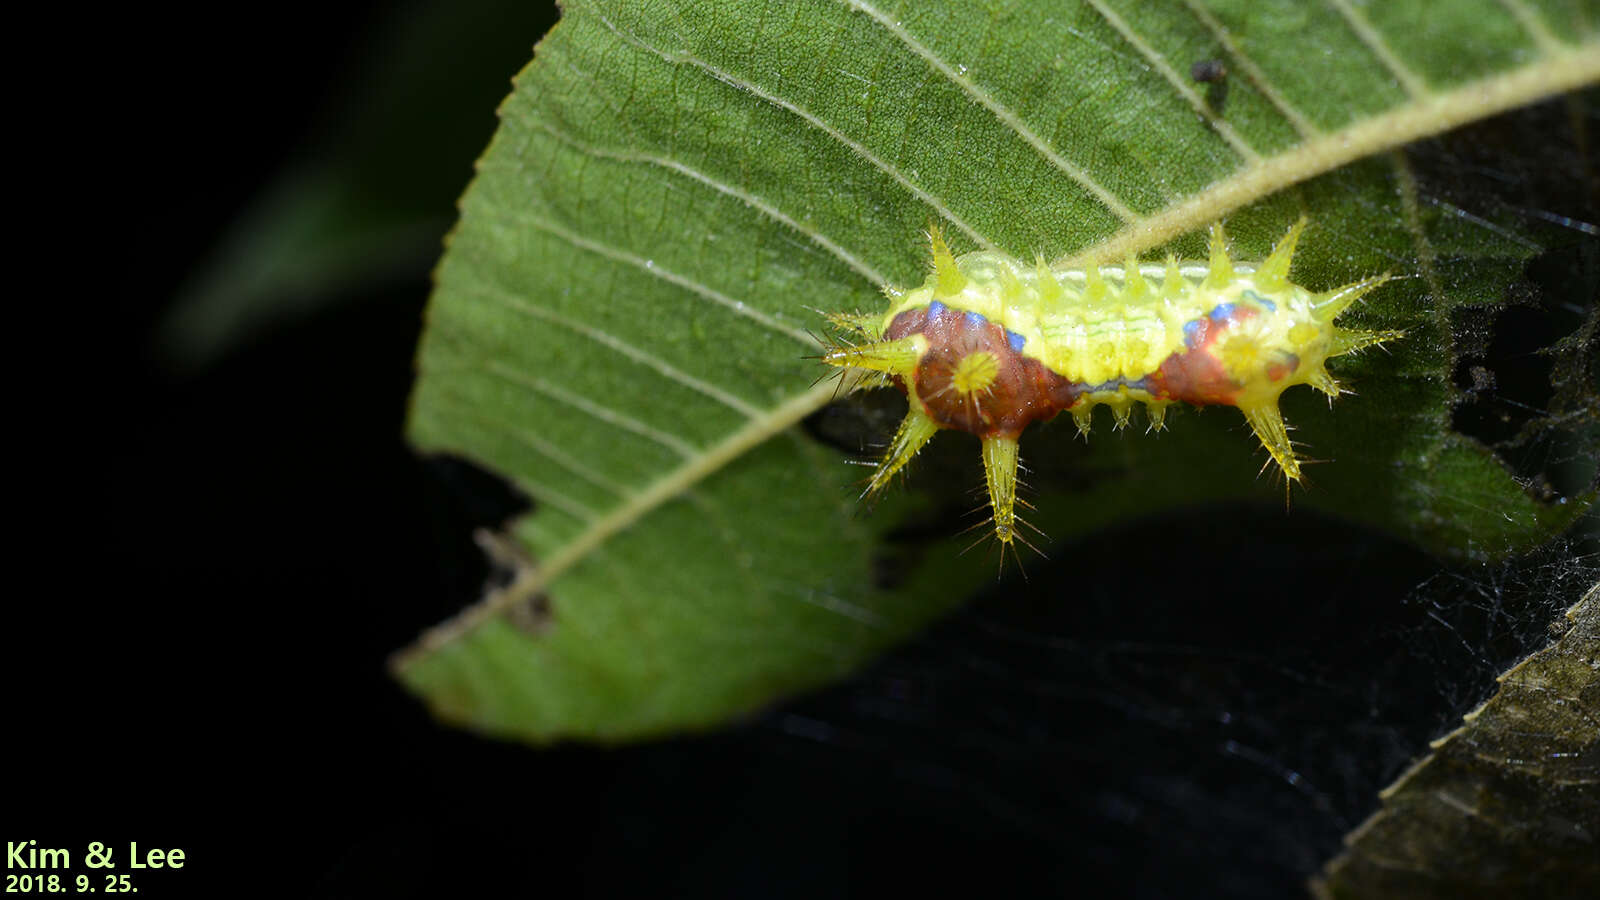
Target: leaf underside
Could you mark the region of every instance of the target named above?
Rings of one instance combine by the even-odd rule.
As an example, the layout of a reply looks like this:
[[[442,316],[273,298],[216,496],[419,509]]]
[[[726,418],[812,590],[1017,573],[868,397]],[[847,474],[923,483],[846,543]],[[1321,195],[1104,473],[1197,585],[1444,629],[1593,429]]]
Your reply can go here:
[[[713,725],[782,695],[838,677],[994,578],[993,561],[961,551],[960,522],[923,542],[909,571],[892,587],[874,581],[888,535],[949,505],[924,478],[869,511],[854,502],[867,471],[796,425],[831,398],[814,358],[822,312],[882,309],[881,286],[920,283],[925,263],[921,231],[937,222],[957,248],[1088,259],[1123,251],[1203,257],[1201,225],[1226,216],[1237,256],[1258,259],[1300,214],[1312,220],[1293,277],[1316,290],[1387,270],[1403,276],[1348,315],[1351,326],[1409,331],[1390,351],[1353,356],[1335,374],[1358,391],[1330,408],[1308,389],[1285,396],[1285,414],[1313,459],[1312,489],[1294,501],[1403,536],[1446,555],[1485,559],[1535,545],[1568,526],[1593,497],[1534,497],[1484,446],[1451,430],[1454,313],[1499,303],[1541,245],[1514,229],[1421,196],[1408,154],[1390,147],[1600,79],[1600,43],[1582,2],[1307,4],[1297,0],[1024,4],[642,3],[573,1],[515,84],[437,274],[408,429],[421,452],[463,455],[505,476],[537,504],[510,531],[529,561],[511,584],[396,657],[397,674],[444,718],[492,733],[538,741],[570,737],[617,740]],[[1225,409],[1173,416],[1159,437],[1099,430],[1085,446],[1058,423],[1024,435],[1023,458],[1035,470],[1032,519],[1054,542],[1175,505],[1239,498],[1282,502],[1240,418]],[[1226,97],[1188,79],[1190,64],[1215,57],[1228,66]],[[974,440],[940,435],[972,460],[969,488],[980,484]],[[514,613],[537,597],[547,614],[535,623]]]

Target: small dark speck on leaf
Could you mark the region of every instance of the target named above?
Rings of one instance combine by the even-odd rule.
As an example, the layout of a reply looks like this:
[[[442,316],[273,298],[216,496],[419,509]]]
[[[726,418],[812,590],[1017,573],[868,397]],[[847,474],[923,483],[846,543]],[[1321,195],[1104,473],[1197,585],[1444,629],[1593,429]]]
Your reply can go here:
[[[1226,103],[1228,88],[1226,64],[1220,59],[1205,59],[1193,63],[1190,68],[1190,76],[1194,81],[1208,85],[1206,92],[1206,103],[1220,116]]]
[[[1226,64],[1220,59],[1207,59],[1193,63],[1190,69],[1190,76],[1194,81],[1204,83],[1214,83],[1223,81],[1227,76]]]

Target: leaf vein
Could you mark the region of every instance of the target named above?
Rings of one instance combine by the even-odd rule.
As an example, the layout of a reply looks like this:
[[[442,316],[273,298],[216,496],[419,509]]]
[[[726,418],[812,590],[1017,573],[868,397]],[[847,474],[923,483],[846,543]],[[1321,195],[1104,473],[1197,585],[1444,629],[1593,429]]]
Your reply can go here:
[[[846,5],[870,17],[904,45],[991,113],[1050,163],[1086,190],[1099,202],[1120,219],[1130,223],[1138,220],[1139,215],[1108,189],[1101,185],[1084,170],[1065,158],[1038,135],[1015,113],[936,54],[891,17],[864,0],[842,0]]]
[[[447,411],[445,416],[458,418],[492,430],[505,429],[519,443],[582,479],[613,494],[624,497],[631,493],[631,489],[611,479],[562,450],[554,443],[521,426],[508,426],[503,420],[470,412],[471,406],[469,401],[462,400],[451,406],[439,407]]]
[[[1568,45],[1562,42],[1543,19],[1522,0],[1500,0],[1501,5],[1514,17],[1544,53],[1554,55],[1568,51]]]
[[[1433,93],[1423,78],[1407,66],[1389,46],[1375,26],[1346,0],[1326,0],[1344,19],[1352,32],[1396,79],[1412,99],[1420,100],[1428,97]]]
[[[761,415],[761,410],[752,404],[681,370],[655,355],[632,345],[600,329],[572,319],[499,289],[487,287],[479,287],[465,292],[490,300],[517,312],[558,326],[608,348],[625,357],[656,372],[666,378],[687,387],[748,417]]]
[[[607,407],[534,376],[529,376],[492,359],[483,366],[483,370],[501,379],[534,391],[578,410],[599,420],[631,432],[673,450],[686,458],[694,458],[704,451],[678,436],[638,421],[616,410]]]
[[[811,333],[788,324],[689,277],[681,275],[655,262],[618,248],[587,238],[543,218],[522,214],[504,216],[508,222],[538,229],[572,245],[610,260],[626,264],[726,308],[736,314],[754,321],[771,330],[788,336],[809,347],[818,347],[818,341]]]
[[[579,501],[541,483],[519,475],[512,478],[519,490],[538,502],[568,514],[587,524],[595,521],[601,515],[598,511]]]
[[[1314,138],[1320,136],[1321,130],[1287,99],[1261,68],[1233,39],[1227,28],[1198,0],[1184,0],[1189,9],[1216,39],[1246,78],[1291,125],[1302,138]]]
[[[1237,134],[1230,124],[1217,115],[1206,100],[1176,72],[1167,59],[1134,30],[1120,15],[1102,0],[1086,0],[1132,47],[1152,65],[1161,76],[1211,127],[1226,143],[1247,162],[1253,164],[1261,159],[1260,154]]]

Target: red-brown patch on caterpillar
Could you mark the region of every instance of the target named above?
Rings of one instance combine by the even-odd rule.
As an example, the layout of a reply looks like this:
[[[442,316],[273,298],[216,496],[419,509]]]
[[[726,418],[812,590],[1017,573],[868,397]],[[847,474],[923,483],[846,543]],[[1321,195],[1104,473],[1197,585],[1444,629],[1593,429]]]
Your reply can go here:
[[[1207,316],[1197,319],[1186,350],[1166,357],[1156,372],[1147,377],[1150,392],[1162,398],[1186,402],[1196,406],[1215,405],[1235,405],[1242,384],[1228,373],[1215,351],[1234,323],[1257,315],[1253,309],[1244,307],[1232,310],[1224,317]]]
[[[1018,338],[976,313],[965,313],[936,302],[930,305],[898,314],[884,334],[889,341],[922,334],[928,344],[909,378],[916,390],[910,396],[939,427],[966,431],[983,437],[996,436],[1016,437],[1029,424],[1052,417],[1075,402],[1079,394],[1071,382],[1021,353],[1013,344]],[[992,372],[964,384],[959,375],[963,363],[985,354],[993,361]],[[906,379],[897,375],[894,382],[904,390]]]

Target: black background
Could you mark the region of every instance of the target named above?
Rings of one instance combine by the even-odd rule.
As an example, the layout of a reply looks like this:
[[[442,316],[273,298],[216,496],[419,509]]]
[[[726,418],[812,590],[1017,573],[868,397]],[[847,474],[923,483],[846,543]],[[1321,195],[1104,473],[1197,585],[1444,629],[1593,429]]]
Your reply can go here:
[[[16,493],[45,499],[22,569],[43,576],[17,596],[6,637],[10,686],[6,838],[77,850],[92,840],[185,848],[185,870],[139,874],[140,895],[473,896],[495,889],[614,896],[863,896],[973,886],[1002,894],[1290,897],[1375,805],[1375,793],[1492,688],[1492,675],[1540,640],[1560,598],[1537,559],[1510,570],[1449,569],[1406,546],[1298,511],[1247,507],[1187,510],[1083,542],[1066,555],[1103,566],[1030,566],[1031,582],[1009,580],[845,685],[786,703],[714,734],[621,748],[513,746],[440,726],[384,672],[385,655],[476,596],[485,572],[468,534],[516,508],[491,479],[456,461],[415,459],[400,438],[429,266],[254,339],[200,372],[173,367],[154,342],[161,315],[234,218],[284,168],[329,152],[339,138],[339,113],[375,32],[407,6],[281,4],[270,17],[197,29],[191,15],[103,17],[78,90],[54,111],[99,137],[71,167],[91,187],[69,241],[83,250],[50,273],[67,320],[50,331],[68,358],[23,380],[68,396],[31,434],[35,462],[18,465]],[[494,126],[491,110],[549,21],[546,11],[506,7],[504,78],[481,87],[481,117],[440,200],[444,216]],[[1186,549],[1158,567],[1127,549],[1152,534],[1183,535]],[[1239,547],[1251,547],[1249,577],[1237,577]]]

